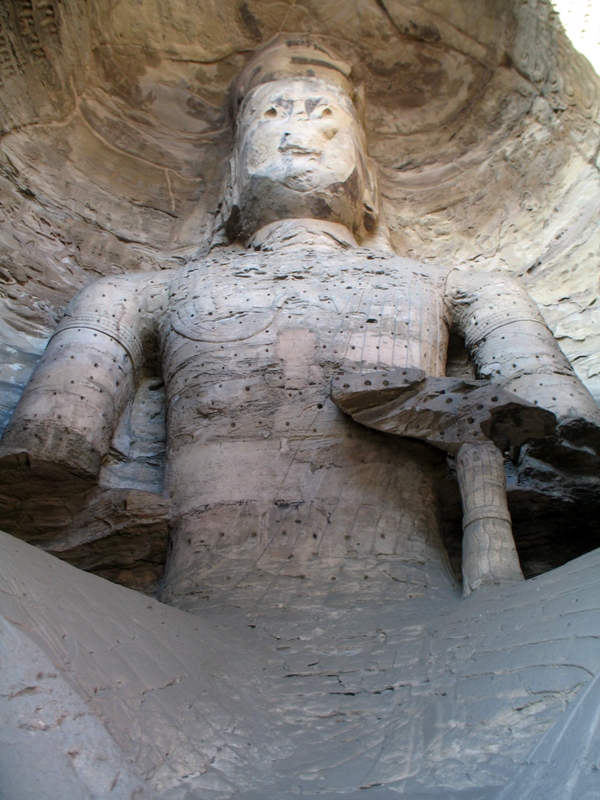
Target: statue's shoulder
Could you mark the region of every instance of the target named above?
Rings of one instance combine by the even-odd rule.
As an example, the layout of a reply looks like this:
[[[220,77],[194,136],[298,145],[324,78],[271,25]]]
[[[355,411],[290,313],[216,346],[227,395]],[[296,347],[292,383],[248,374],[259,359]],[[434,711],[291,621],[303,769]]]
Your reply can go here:
[[[360,250],[356,252],[355,258],[360,264],[362,271],[385,275],[398,280],[420,283],[443,288],[450,269],[419,261],[387,251],[376,252],[365,250]]]
[[[448,272],[447,287],[449,292],[475,292],[487,290],[497,287],[500,293],[508,287],[512,287],[523,291],[523,286],[517,276],[505,270],[494,269],[490,270],[479,270],[468,268],[455,267]]]
[[[216,249],[207,253],[194,256],[186,261],[180,268],[171,271],[173,281],[187,281],[214,275],[228,271],[231,267],[246,262],[250,262],[262,255],[241,250],[236,247],[230,246]]]
[[[94,279],[80,290],[80,295],[88,294],[109,297],[120,295],[126,296],[141,293],[153,287],[158,288],[167,286],[175,274],[179,272],[177,268],[155,271],[145,271],[108,275]]]

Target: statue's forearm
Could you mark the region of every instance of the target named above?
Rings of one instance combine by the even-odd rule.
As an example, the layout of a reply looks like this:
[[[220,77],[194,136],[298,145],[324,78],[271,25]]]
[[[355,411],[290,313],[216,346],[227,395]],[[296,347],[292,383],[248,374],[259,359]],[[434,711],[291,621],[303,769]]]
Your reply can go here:
[[[134,388],[136,371],[142,366],[143,351],[137,307],[137,298],[123,282],[104,279],[86,288],[75,298],[51,340],[18,405],[0,445],[0,455],[25,454],[32,465],[41,464],[55,465],[88,479],[96,479],[104,455],[108,452],[115,425]]]
[[[521,285],[509,276],[499,275],[475,275],[455,271],[449,277],[449,294],[455,327],[464,336],[467,349],[480,377],[485,378],[531,402],[553,411],[559,419],[580,418],[600,420],[599,410],[592,397],[576,375],[553,335],[546,325],[536,305]]]
[[[2,452],[25,452],[32,462],[47,462],[59,465],[86,478],[95,478],[100,468],[102,458],[108,451],[115,423],[133,387],[133,370],[126,354],[115,340],[101,333],[94,334],[82,327],[76,331],[72,330],[61,332],[52,339],[44,356],[27,387],[4,436],[1,447]]]
[[[501,451],[489,441],[462,445],[456,457],[456,467],[463,509],[463,553],[462,564],[464,597],[482,586],[491,585],[509,585],[523,578],[512,533],[511,520],[507,504],[504,465]]]

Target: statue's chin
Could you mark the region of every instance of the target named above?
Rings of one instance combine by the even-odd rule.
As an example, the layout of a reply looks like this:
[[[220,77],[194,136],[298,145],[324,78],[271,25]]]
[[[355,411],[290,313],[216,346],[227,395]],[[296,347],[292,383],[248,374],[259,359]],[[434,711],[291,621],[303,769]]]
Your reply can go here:
[[[265,225],[284,219],[319,219],[342,224],[352,232],[360,221],[360,208],[358,198],[364,194],[355,170],[345,182],[323,182],[323,177],[319,172],[310,170],[299,170],[285,175],[273,176],[253,176],[242,188],[239,199],[239,218],[236,230],[232,230],[231,235],[245,239]]]
[[[304,173],[286,176],[281,182],[281,184],[290,190],[304,193],[316,189],[319,184],[319,176],[310,171]]]

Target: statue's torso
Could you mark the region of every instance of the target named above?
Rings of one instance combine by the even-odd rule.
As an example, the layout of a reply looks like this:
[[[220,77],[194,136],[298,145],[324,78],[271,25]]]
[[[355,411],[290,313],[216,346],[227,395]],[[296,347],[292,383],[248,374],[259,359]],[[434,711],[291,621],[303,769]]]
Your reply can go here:
[[[350,553],[374,563],[401,552],[422,562],[436,524],[430,462],[438,462],[422,446],[391,440],[361,427],[344,417],[328,399],[332,376],[368,365],[421,367],[429,374],[443,374],[448,338],[442,274],[401,258],[374,256],[359,252],[344,254],[302,253],[296,256],[261,253],[214,257],[177,273],[169,290],[169,311],[161,327],[161,346],[168,407],[169,468],[168,485],[173,498],[177,533],[168,578],[175,592],[248,579],[248,575],[303,575],[319,569],[334,576]],[[236,564],[227,557],[235,544]]]

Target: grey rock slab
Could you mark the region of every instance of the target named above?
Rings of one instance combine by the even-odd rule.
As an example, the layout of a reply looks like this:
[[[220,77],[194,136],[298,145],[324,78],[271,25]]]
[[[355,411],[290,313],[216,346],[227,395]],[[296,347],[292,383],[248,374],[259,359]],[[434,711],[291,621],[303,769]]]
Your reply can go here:
[[[458,379],[447,377],[428,377],[422,370],[411,368],[388,370],[381,368],[371,371],[366,364],[359,373],[336,376],[332,381],[332,398],[337,405],[361,424],[401,436],[422,439],[453,454],[457,452],[463,443],[491,440],[503,451],[531,440],[551,437],[555,430],[556,422],[552,413],[484,381]]]
[[[539,578],[509,587],[485,589],[464,601],[446,590],[401,603],[379,594],[345,609],[317,599],[310,608],[303,598],[297,612],[293,595],[288,601],[290,611],[264,606],[249,610],[212,606],[193,616],[79,571],[13,538],[2,535],[2,615],[20,630],[17,638],[2,637],[12,662],[5,679],[25,688],[40,684],[40,689],[23,693],[24,703],[39,698],[38,719],[47,720],[56,706],[44,683],[23,678],[22,647],[29,647],[26,670],[46,673],[48,659],[58,679],[83,706],[93,732],[96,719],[115,749],[107,762],[115,772],[123,758],[161,798],[369,796],[486,798],[494,796],[525,762],[533,746],[572,708],[592,713],[594,705],[578,699],[597,671],[600,595],[597,588],[598,550]],[[577,710],[570,729],[594,744],[586,732],[593,719],[579,727]],[[17,764],[28,744],[18,735],[12,749]],[[582,800],[595,797],[591,785],[583,784]],[[56,746],[70,746],[69,733]],[[100,752],[98,744],[90,744],[89,753]]]
[[[22,800],[27,797],[43,800],[95,800],[100,798],[157,800],[158,796],[140,777],[109,734],[101,720],[43,650],[31,640],[27,634],[3,618],[0,622],[0,649],[2,668],[0,675],[0,796],[5,800]]]

